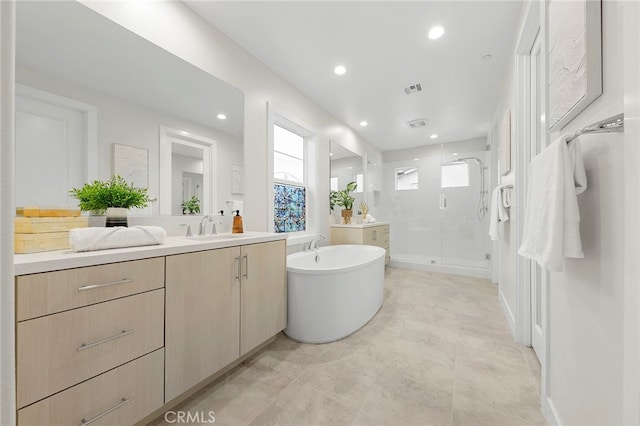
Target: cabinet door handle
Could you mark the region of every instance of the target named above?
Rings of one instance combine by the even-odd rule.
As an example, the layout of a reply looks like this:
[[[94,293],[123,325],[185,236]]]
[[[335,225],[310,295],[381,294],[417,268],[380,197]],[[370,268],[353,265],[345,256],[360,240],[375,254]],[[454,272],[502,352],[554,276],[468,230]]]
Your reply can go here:
[[[374,230],[372,231],[373,241],[377,241],[377,230]]]
[[[132,401],[134,399],[133,397],[127,398],[123,397],[120,402],[116,405],[104,411],[89,419],[82,418],[80,426],[85,426],[96,421],[97,420],[107,415],[125,405]]]
[[[78,292],[83,291],[95,289],[112,286],[124,284],[132,282],[134,280],[125,278],[124,279],[117,281],[110,282],[99,284],[88,285],[82,286],[78,288]]]
[[[80,346],[77,349],[78,352],[81,351],[88,349],[107,342],[126,336],[131,334],[134,333],[134,330],[123,330],[122,332],[116,335],[97,341],[88,344],[84,343]]]
[[[244,279],[248,279],[248,254],[246,254],[244,255],[245,263],[245,272],[243,276],[246,278]]]
[[[236,274],[235,278],[238,282],[240,280],[241,272],[241,267],[240,256],[236,256],[238,257],[235,257],[236,265]]]

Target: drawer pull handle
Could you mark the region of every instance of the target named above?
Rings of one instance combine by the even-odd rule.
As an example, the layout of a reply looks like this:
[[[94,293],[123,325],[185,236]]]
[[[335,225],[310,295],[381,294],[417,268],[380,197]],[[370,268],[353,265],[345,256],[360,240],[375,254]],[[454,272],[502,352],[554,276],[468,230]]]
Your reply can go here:
[[[243,276],[246,278],[244,279],[248,279],[248,254],[246,254],[244,255],[245,263],[245,272]]]
[[[235,261],[237,262],[236,275],[235,279],[238,281],[240,281],[241,271],[241,267],[240,256],[236,256],[238,257],[235,257]]]
[[[116,405],[97,415],[87,420],[84,417],[81,421],[80,426],[84,426],[94,422],[99,419],[107,415],[125,405],[132,401],[133,397],[128,398],[128,399],[123,397],[120,402]]]
[[[120,280],[101,284],[87,285],[78,288],[78,292],[83,291],[89,290],[118,285],[129,283],[133,281],[132,279],[125,279],[127,278]]]
[[[134,333],[134,330],[123,330],[122,332],[118,334],[98,341],[88,344],[83,343],[80,347],[77,348],[77,351],[82,351],[96,346],[105,343],[131,334]]]

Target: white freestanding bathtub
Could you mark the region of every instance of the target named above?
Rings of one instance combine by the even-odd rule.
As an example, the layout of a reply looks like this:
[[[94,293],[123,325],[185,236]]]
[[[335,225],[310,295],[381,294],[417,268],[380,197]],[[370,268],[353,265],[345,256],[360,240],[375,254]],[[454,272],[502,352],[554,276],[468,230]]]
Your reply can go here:
[[[363,245],[334,245],[320,248],[316,251],[294,253],[287,257],[288,283],[288,324],[284,334],[297,341],[307,343],[325,343],[341,339],[353,333],[363,326],[377,313],[383,302],[385,250],[379,247]]]

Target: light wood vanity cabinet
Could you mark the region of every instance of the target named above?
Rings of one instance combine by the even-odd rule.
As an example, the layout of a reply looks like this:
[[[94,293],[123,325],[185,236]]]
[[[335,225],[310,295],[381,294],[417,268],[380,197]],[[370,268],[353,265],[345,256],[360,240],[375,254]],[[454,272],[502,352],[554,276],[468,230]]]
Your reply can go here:
[[[167,257],[166,272],[167,293],[166,322],[166,365],[165,380],[166,400],[170,401],[239,357],[240,315],[240,247],[231,248],[176,255]]]
[[[331,244],[360,244],[378,246],[384,248],[386,251],[385,264],[389,264],[390,256],[389,229],[389,224],[373,224],[371,225],[366,224],[362,225],[331,225]]]
[[[166,401],[170,401],[270,338],[286,327],[286,240],[255,244],[225,249],[219,249],[167,257],[166,362]]]
[[[158,258],[21,276],[16,277],[17,310],[16,341],[16,392],[18,411],[18,424],[80,424],[96,418],[96,424],[132,424],[164,404],[163,392],[158,392],[157,387],[162,387],[164,366],[164,258]]]
[[[274,336],[286,327],[286,239],[267,242],[70,269],[16,276],[16,375],[17,419],[19,425],[131,425],[170,408],[171,401],[213,376]]]
[[[286,313],[287,309],[286,290],[286,240],[281,240],[275,242],[243,246],[241,256],[243,269],[241,291],[241,335],[240,356],[244,355],[282,330],[286,327]]]

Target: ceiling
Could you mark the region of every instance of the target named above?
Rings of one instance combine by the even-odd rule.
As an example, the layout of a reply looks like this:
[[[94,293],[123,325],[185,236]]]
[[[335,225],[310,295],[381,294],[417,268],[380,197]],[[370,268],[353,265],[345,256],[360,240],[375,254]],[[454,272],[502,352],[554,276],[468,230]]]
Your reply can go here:
[[[487,134],[514,42],[516,25],[523,2],[517,1],[185,1],[191,8],[336,117],[350,126],[382,151],[481,137]],[[442,25],[446,31],[440,39],[430,40],[426,35],[433,25]],[[406,95],[402,88],[414,83],[422,83],[423,92]],[[407,123],[413,119],[426,119],[428,125],[413,130]],[[334,66],[343,64],[348,70],[342,77],[333,73]],[[480,60],[484,55],[493,55],[491,60]],[[368,126],[360,127],[361,120],[367,120]],[[440,135],[437,139],[430,139],[431,134]]]

